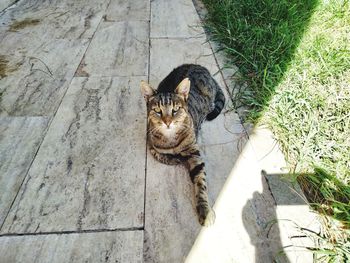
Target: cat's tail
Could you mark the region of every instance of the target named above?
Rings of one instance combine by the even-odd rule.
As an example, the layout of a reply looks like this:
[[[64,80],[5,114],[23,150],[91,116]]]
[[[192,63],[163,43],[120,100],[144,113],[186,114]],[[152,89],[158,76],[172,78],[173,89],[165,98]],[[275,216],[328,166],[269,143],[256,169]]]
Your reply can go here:
[[[214,110],[207,115],[206,118],[209,121],[215,119],[221,112],[225,104],[225,98],[224,94],[219,86],[218,87],[217,92],[215,97],[215,101],[214,102],[215,106]]]

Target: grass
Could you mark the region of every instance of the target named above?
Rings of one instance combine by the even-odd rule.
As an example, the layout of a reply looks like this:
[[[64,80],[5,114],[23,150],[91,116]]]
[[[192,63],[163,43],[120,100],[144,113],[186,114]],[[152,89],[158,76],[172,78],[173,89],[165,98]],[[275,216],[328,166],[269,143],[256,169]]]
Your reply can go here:
[[[261,1],[255,0],[223,0],[219,1],[207,0],[203,0],[209,12],[209,16],[207,22],[208,27],[214,40],[219,42],[232,62],[239,67],[241,75],[241,81],[248,83],[249,87],[236,98],[234,102],[236,108],[243,106],[249,106],[250,109],[247,118],[252,121],[256,121],[259,118],[274,94],[276,87],[281,80],[292,58],[317,3],[317,0],[299,1],[301,0],[282,0],[278,1],[268,0]]]
[[[324,214],[328,214],[332,216],[340,222],[347,228],[350,229],[350,186],[345,184],[334,175],[328,173],[321,168],[315,168],[315,174],[309,175],[302,175],[298,177],[298,181],[303,188],[307,195],[310,199],[309,200],[316,210],[320,210]]]
[[[314,240],[318,240],[318,245],[313,250],[317,256],[318,261],[333,262],[350,262],[350,185],[346,184],[334,175],[327,172],[323,169],[316,167],[313,174],[302,174],[297,177],[299,183],[306,194],[312,208],[324,215],[321,219],[324,227],[322,233],[307,232],[307,229],[301,229]]]
[[[323,260],[333,262],[350,260],[350,256],[345,256],[350,250],[349,186],[350,181],[350,2],[345,0],[296,1],[248,0],[204,0],[208,13],[206,25],[213,39],[219,43],[233,64],[237,65],[240,69],[239,81],[246,83],[247,87],[234,98],[235,107],[243,106],[249,109],[245,118],[249,121],[268,125],[281,145],[292,173],[301,174],[298,178],[313,207],[323,215],[324,231],[318,236],[323,247],[318,247],[314,252]]]

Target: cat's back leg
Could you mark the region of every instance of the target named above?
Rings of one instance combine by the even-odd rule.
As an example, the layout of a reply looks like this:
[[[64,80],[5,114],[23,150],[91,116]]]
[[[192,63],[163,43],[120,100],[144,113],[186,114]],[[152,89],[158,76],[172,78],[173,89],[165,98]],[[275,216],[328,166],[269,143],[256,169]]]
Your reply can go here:
[[[202,101],[210,102],[210,111],[205,118],[210,121],[216,118],[221,112],[224,107],[225,103],[225,97],[223,92],[220,86],[213,77],[210,73],[205,67],[198,65],[193,65],[189,74],[193,82],[193,86],[197,89],[200,96],[206,98]]]
[[[225,99],[226,100],[223,92],[221,88],[216,82],[214,79],[212,80],[215,82],[216,96],[215,94],[214,104],[214,108],[206,117],[207,120],[209,121],[215,119],[221,112],[224,107],[225,103]]]

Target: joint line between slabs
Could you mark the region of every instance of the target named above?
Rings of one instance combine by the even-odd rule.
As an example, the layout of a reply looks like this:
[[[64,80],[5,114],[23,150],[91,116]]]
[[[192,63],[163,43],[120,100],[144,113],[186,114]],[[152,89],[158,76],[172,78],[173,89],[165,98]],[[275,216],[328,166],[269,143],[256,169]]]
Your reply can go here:
[[[145,171],[144,190],[144,208],[143,221],[143,225],[145,228],[146,216],[146,200],[147,194],[146,196],[147,186],[147,161],[148,155],[147,151],[148,139],[146,135],[146,138],[145,145],[146,143],[145,152]],[[149,36],[148,45],[149,43],[148,52],[148,71],[147,80],[149,83],[150,77],[150,69],[151,43],[151,1],[149,1],[149,25],[148,29],[149,31]],[[147,134],[148,127],[148,123],[146,121],[146,134]],[[147,119],[147,114],[145,115],[146,119]]]
[[[0,238],[3,237],[7,237],[26,236],[33,236],[52,235],[60,235],[79,234],[98,233],[117,232],[137,231],[142,231],[145,229],[142,227],[132,227],[128,228],[124,228],[108,229],[85,230],[75,231],[56,231],[48,232],[28,233],[10,233],[0,234]]]
[[[166,39],[173,40],[183,40],[198,39],[202,39],[206,36],[204,34],[203,36],[199,36],[195,37],[196,36],[190,37],[166,37],[168,36],[161,37],[163,36],[151,37],[150,35],[150,39],[153,40],[162,40],[160,39],[168,40]]]
[[[146,226],[146,208],[147,188],[147,167],[148,151],[147,153],[148,138],[147,134],[148,128],[148,122],[146,121],[146,127],[145,125],[146,131],[146,136],[145,145],[146,143],[145,152],[145,169],[144,190],[144,206],[143,223],[143,227],[145,231]],[[148,73],[147,80],[149,84],[150,76],[150,71],[151,51],[151,7],[152,9],[151,1],[153,0],[149,0],[149,28],[148,26],[149,32],[149,38],[148,42],[149,44],[148,49],[149,47],[148,58]],[[142,256],[144,262],[145,254],[145,242],[146,244],[145,232],[143,234],[143,239]],[[145,115],[146,120],[147,120],[147,112]]]

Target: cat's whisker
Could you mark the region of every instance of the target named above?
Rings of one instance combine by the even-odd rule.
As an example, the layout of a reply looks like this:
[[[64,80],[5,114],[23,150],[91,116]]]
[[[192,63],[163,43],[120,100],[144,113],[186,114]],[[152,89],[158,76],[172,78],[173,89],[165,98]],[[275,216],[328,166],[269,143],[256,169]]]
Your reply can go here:
[[[147,135],[151,133],[156,132],[160,130],[160,127],[154,127],[152,128],[147,130]]]

